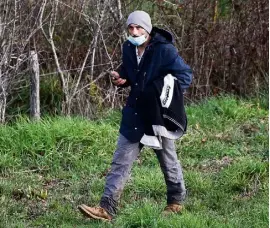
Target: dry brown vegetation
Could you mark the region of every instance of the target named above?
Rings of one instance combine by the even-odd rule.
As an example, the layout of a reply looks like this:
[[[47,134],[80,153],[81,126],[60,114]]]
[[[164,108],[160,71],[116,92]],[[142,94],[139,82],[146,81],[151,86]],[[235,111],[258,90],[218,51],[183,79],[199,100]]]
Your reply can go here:
[[[0,3],[0,121],[5,122],[6,110],[15,103],[20,108],[19,104],[29,102],[24,100],[18,101],[18,94],[25,93],[29,85],[29,53],[34,50],[38,53],[41,75],[41,86],[49,82],[50,87],[41,91],[41,103],[45,104],[49,95],[50,104],[48,112],[55,113],[56,102],[61,103],[60,112],[67,115],[76,114],[91,116],[103,107],[117,107],[121,106],[128,91],[124,90],[119,90],[113,86],[106,71],[118,68],[121,63],[121,46],[125,39],[125,20],[128,14],[134,10],[138,9],[147,11],[151,15],[154,25],[167,29],[174,34],[179,53],[193,69],[194,73],[193,83],[186,96],[192,99],[199,99],[205,96],[215,95],[221,92],[235,93],[241,95],[248,95],[260,91],[268,82],[268,0],[220,0],[216,1],[198,0],[173,1],[153,0],[142,1],[120,0],[65,0],[61,1],[51,0],[23,1],[5,0]]]

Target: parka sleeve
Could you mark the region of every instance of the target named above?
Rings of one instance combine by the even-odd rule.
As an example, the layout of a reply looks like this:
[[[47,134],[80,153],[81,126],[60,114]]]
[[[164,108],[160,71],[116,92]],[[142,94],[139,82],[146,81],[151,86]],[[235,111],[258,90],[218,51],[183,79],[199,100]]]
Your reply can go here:
[[[120,70],[119,68],[118,72],[120,76],[121,77],[119,78],[126,79],[126,82],[122,85],[121,85],[117,87],[122,87],[122,88],[130,86],[130,84],[128,78],[128,73],[125,67],[125,63],[124,61],[125,57],[124,46],[123,44],[122,60],[122,64],[120,66]]]
[[[190,85],[192,81],[192,71],[190,67],[184,61],[179,55],[177,49],[172,45],[174,44],[168,44],[166,48],[164,49],[163,60],[164,60],[161,66],[162,70],[166,74],[170,73],[171,74],[178,79],[182,89],[187,89]]]
[[[123,62],[120,67],[120,70],[118,72],[120,76],[121,77],[119,78],[126,79],[126,81],[123,85],[117,86],[120,87],[127,87],[131,84],[128,82],[127,76],[127,72],[125,68]]]

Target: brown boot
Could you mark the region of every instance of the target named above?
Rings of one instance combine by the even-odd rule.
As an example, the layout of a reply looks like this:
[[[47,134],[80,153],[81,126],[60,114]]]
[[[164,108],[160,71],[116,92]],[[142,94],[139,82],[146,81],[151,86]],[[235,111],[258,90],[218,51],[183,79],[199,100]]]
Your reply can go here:
[[[78,208],[85,216],[95,219],[106,221],[110,221],[112,220],[112,216],[107,213],[106,210],[101,207],[89,207],[83,204],[81,205],[79,205]]]
[[[182,205],[178,204],[168,204],[164,209],[163,213],[161,214],[166,215],[168,215],[174,213],[181,213],[184,207]]]

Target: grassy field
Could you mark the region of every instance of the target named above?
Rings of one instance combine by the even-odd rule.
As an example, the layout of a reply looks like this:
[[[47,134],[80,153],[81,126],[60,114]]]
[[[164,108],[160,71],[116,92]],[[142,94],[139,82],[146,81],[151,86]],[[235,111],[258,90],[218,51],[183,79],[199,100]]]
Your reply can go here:
[[[121,116],[120,112],[111,113],[97,121],[90,121],[78,118],[44,118],[41,122],[34,123],[22,118],[15,123],[0,127],[0,227],[8,228],[17,227],[146,227],[168,228],[237,227],[263,228],[268,226],[268,164],[269,160],[268,147],[268,108],[254,100],[245,101],[236,99],[232,97],[225,97],[211,99],[196,105],[191,105],[187,107],[189,122],[188,132],[181,140],[177,141],[177,152],[183,167],[188,194],[183,215],[162,216],[161,212],[166,203],[166,190],[162,174],[154,154],[151,149],[144,149],[139,159],[133,167],[132,176],[127,184],[121,200],[118,215],[112,224],[87,219],[78,212],[77,205],[84,203],[94,206],[98,204],[115,147],[118,133],[118,127]]]

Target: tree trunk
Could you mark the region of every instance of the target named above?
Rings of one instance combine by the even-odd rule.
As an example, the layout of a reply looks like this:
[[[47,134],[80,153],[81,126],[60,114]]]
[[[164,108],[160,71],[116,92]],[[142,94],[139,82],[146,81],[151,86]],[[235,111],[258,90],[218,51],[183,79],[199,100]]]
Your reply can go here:
[[[6,104],[7,98],[6,87],[6,83],[3,77],[1,69],[0,70],[0,123],[4,123],[5,121]]]

